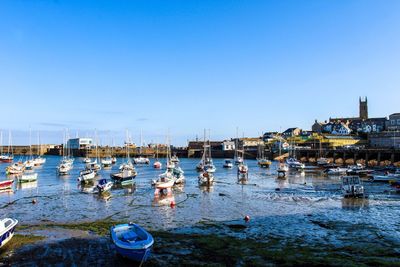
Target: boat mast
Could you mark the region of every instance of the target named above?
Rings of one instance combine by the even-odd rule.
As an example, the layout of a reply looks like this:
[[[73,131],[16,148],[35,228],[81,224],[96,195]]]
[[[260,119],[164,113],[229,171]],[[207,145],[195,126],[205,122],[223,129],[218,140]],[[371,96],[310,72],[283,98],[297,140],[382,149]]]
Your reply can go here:
[[[3,154],[3,133],[4,132],[0,131],[0,138],[1,152],[0,152],[2,156]]]
[[[210,138],[211,140],[210,135],[210,128],[209,131],[209,135],[208,146],[209,156],[208,154],[209,158],[210,163],[212,161],[211,150],[211,143]]]
[[[29,158],[31,161],[32,157],[32,147],[31,132],[31,126],[29,129],[29,150],[30,156]]]
[[[201,161],[203,166],[205,165],[206,161],[206,152],[207,154],[206,150],[207,152],[206,148],[207,150],[206,139],[206,129],[204,129],[203,140],[204,138],[203,143],[203,152],[202,159]]]
[[[125,140],[126,146],[126,154],[127,162],[130,162],[129,148],[128,146],[130,141],[128,129],[126,129],[126,142]]]

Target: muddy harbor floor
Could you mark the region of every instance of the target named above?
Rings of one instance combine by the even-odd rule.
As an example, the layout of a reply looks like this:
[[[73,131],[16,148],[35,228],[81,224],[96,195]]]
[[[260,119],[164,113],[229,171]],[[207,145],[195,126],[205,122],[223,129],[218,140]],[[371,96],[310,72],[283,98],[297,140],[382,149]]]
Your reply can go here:
[[[228,266],[301,266],[400,266],[399,249],[395,244],[376,235],[375,229],[361,225],[348,225],[340,222],[322,221],[309,215],[304,219],[318,229],[318,236],[311,237],[306,234],[289,238],[274,234],[255,234],[254,230],[262,228],[269,221],[260,217],[258,222],[248,222],[235,221],[220,223],[205,222],[195,226],[167,231],[152,231],[155,243],[150,260],[146,262],[146,266]],[[23,266],[134,266],[135,264],[115,254],[112,243],[108,235],[109,227],[118,222],[112,221],[98,221],[89,223],[67,224],[53,224],[23,225],[18,228],[17,234],[9,244],[0,251],[2,265]],[[358,232],[360,236],[359,240],[346,240],[347,231]],[[336,242],[331,242],[329,232],[334,232]]]
[[[54,173],[60,157],[47,157],[47,163],[37,170],[39,182],[31,184],[15,184],[12,191],[0,193],[0,210],[2,217],[16,218],[19,222],[15,236],[0,252],[0,264],[16,266],[132,266],[132,263],[115,255],[114,248],[109,238],[109,229],[112,224],[132,222],[140,224],[154,235],[155,241],[151,258],[146,262],[146,266],[197,266],[201,265],[230,266],[318,266],[386,266],[400,266],[400,194],[392,192],[388,184],[364,181],[368,199],[343,199],[340,192],[340,179],[313,173],[289,173],[287,179],[277,179],[275,162],[269,169],[260,169],[255,161],[247,161],[249,168],[249,180],[244,183],[237,181],[236,169],[228,170],[222,168],[223,160],[216,159],[215,184],[210,188],[199,187],[197,180],[198,173],[194,169],[198,159],[181,159],[180,165],[185,172],[186,182],[184,186],[173,190],[173,196],[155,198],[153,189],[149,183],[163,171],[139,165],[135,186],[121,188],[113,187],[107,196],[102,196],[85,193],[85,189],[77,184],[76,179],[84,165],[77,159],[71,174],[61,178]],[[118,164],[111,170],[102,170],[98,178],[107,178],[118,169]],[[242,219],[248,214],[251,222],[245,223]],[[0,172],[4,172],[4,165],[0,165]],[[170,202],[176,202],[172,208]]]

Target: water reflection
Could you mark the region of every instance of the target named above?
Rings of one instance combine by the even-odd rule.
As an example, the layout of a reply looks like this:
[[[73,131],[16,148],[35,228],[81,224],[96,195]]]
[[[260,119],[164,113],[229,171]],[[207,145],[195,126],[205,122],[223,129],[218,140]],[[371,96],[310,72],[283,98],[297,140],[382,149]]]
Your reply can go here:
[[[366,198],[342,198],[341,202],[342,204],[342,209],[349,210],[359,210],[365,208],[367,208],[369,205],[369,200]]]
[[[161,194],[154,196],[153,202],[153,206],[173,206],[175,205],[175,197],[173,194],[169,194],[166,193],[162,194]],[[171,204],[172,202],[172,205]]]
[[[105,195],[82,193],[91,189],[97,182],[90,185],[80,185],[76,180],[80,172],[85,166],[77,159],[69,176],[58,177],[55,170],[60,157],[47,157],[47,161],[43,168],[38,169],[38,182],[14,185],[17,190],[13,193],[0,193],[0,207],[11,202],[16,202],[1,210],[8,216],[18,217],[21,222],[38,223],[45,217],[57,222],[84,221],[102,219],[112,215],[112,219],[134,221],[140,218],[148,227],[169,229],[181,226],[189,226],[204,220],[221,221],[242,219],[244,215],[249,215],[253,218],[269,216],[273,218],[281,216],[296,216],[303,214],[324,214],[331,220],[352,220],[354,216],[359,216],[358,221],[367,223],[391,224],[395,217],[400,215],[400,195],[384,193],[391,188],[388,184],[364,183],[367,192],[371,195],[370,200],[350,199],[342,199],[340,192],[340,182],[338,178],[325,177],[317,173],[289,173],[285,179],[277,179],[276,165],[275,161],[269,169],[262,169],[257,166],[256,161],[248,160],[250,180],[238,180],[237,171],[222,169],[223,159],[214,161],[217,168],[215,175],[219,179],[209,186],[199,186],[198,173],[194,170],[199,159],[182,159],[180,165],[185,172],[186,184],[173,189],[173,194],[154,198],[154,191],[149,182],[161,172],[149,166],[141,166],[134,185],[114,185],[109,193]],[[349,215],[349,210],[356,209],[372,208],[378,205],[369,205],[369,201],[379,203],[379,212],[367,216],[355,214]],[[45,207],[38,212],[32,209],[32,205],[27,201],[14,201],[34,194],[36,190],[40,192],[40,203],[34,207]],[[295,235],[310,230],[306,225],[295,223],[288,231],[296,228]],[[100,177],[109,177],[109,171],[100,170]],[[280,229],[280,224],[272,225],[270,229]],[[169,205],[173,201],[180,203],[173,208]],[[4,173],[5,165],[0,164],[0,171]],[[112,172],[116,172],[119,166],[113,166]],[[386,217],[385,222],[380,217]]]
[[[38,187],[38,181],[33,181],[33,182],[17,183],[17,189],[19,190],[34,189]]]
[[[213,184],[205,185],[200,185],[199,187],[201,192],[206,193],[210,193],[214,191],[214,184],[212,183]]]

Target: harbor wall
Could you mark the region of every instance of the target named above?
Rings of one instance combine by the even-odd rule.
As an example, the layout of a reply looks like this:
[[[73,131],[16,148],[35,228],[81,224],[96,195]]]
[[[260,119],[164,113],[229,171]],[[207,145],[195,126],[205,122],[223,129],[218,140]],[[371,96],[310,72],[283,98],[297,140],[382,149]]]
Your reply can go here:
[[[368,148],[355,150],[347,149],[324,149],[321,151],[318,149],[297,149],[291,154],[302,161],[308,163],[314,163],[318,157],[325,157],[338,164],[355,164],[357,162],[372,166],[380,166],[394,164],[400,165],[400,149]],[[35,155],[39,154],[44,155],[62,155],[62,146],[46,145],[39,146],[32,146],[32,154]],[[171,153],[183,158],[202,158],[203,149],[199,149],[173,148]],[[111,150],[113,156],[120,157],[126,157],[125,147],[98,147],[98,157],[105,157],[109,155]],[[130,148],[129,152],[132,157],[142,155],[151,158],[156,158],[156,149],[152,148],[142,148],[141,154],[139,148]],[[84,150],[72,150],[72,155],[76,157],[96,157],[96,153],[95,149]],[[213,158],[234,158],[234,151],[212,150],[212,154]],[[27,156],[30,152],[30,146],[13,146],[13,154],[17,156]],[[269,159],[277,159],[279,154],[266,149],[264,155]],[[258,151],[250,150],[245,152],[245,159],[255,159]],[[158,156],[161,158],[166,157],[167,150],[164,148],[158,151]],[[5,145],[2,152],[7,153],[7,147]],[[287,156],[287,153],[282,156]]]

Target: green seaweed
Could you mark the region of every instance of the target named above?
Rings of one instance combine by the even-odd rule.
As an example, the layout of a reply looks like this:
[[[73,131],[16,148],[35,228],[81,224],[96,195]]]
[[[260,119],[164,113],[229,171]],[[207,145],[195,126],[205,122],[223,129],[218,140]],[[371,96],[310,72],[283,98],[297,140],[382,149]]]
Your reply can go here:
[[[44,239],[45,238],[41,236],[31,235],[27,235],[15,234],[13,238],[3,247],[0,250],[0,258],[4,257],[8,252],[13,251],[25,245],[31,244],[35,243]]]

